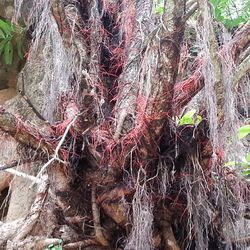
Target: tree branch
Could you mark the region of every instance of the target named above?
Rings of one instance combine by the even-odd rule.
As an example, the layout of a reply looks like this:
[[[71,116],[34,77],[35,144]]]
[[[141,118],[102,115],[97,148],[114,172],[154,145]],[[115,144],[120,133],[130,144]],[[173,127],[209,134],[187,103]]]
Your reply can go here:
[[[1,171],[11,168],[16,167],[18,165],[18,161],[12,161],[11,163],[0,166],[0,171]]]
[[[191,76],[185,80],[176,84],[174,88],[174,96],[173,100],[174,106],[174,114],[178,114],[185,105],[187,105],[190,100],[203,88],[204,84],[204,80],[201,73],[201,67],[202,61],[196,68]]]
[[[233,39],[232,42],[232,54],[235,55],[236,58],[240,56],[238,55],[243,51],[249,46],[250,42],[250,22],[249,20],[246,24],[239,28],[235,34]]]
[[[234,74],[233,81],[233,85],[236,86],[237,86],[240,81],[250,70],[250,55],[249,55],[238,65]]]
[[[185,80],[176,84],[174,88],[174,98],[173,98],[175,110],[175,114],[178,114],[181,110],[204,86],[204,80],[201,73],[201,67],[202,61],[200,61],[194,70],[193,74]],[[236,32],[233,39],[229,45],[232,49],[231,50],[232,55],[236,63],[243,52],[248,49],[250,42],[250,20]],[[234,80],[233,78],[234,85],[237,85],[239,81],[249,70],[249,55],[244,60],[246,63],[246,65],[242,64],[243,61],[237,69],[235,73]]]
[[[32,175],[27,174],[17,170],[13,169],[6,169],[5,171],[12,174],[13,175],[17,176],[22,177],[29,180],[33,182],[33,183],[40,184],[44,181],[43,180]]]
[[[1,107],[0,116],[0,129],[5,132],[12,136],[14,138],[19,142],[23,144],[31,147],[34,149],[36,149],[47,152],[50,154],[54,153],[55,147],[52,143],[48,142],[50,137],[54,138],[54,134],[50,132],[52,131],[51,130],[49,126],[47,126],[47,129],[49,136],[45,136],[39,132],[38,128],[32,126],[24,123],[23,121],[12,114],[6,111],[5,111],[3,107]]]
[[[185,20],[187,20],[195,13],[198,8],[198,4],[196,3],[193,5],[192,5],[188,12],[187,12],[185,16]]]

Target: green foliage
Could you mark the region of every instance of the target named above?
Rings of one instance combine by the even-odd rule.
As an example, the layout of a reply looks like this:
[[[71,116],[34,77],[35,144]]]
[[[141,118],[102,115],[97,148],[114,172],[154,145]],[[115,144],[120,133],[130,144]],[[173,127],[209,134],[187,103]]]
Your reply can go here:
[[[181,118],[178,123],[180,125],[197,125],[202,121],[202,117],[200,115],[196,115],[197,113],[198,112],[194,109],[193,109],[189,111],[184,114]]]
[[[24,31],[20,26],[14,25],[8,21],[3,21],[5,20],[0,19],[0,56],[2,56],[5,63],[5,64],[9,65],[13,63],[14,55],[15,51],[20,59],[24,58],[23,57],[24,47]]]
[[[246,165],[244,170],[242,171],[242,175],[246,176],[250,176],[250,153],[248,153],[245,158],[246,160],[247,165]]]
[[[250,153],[248,153],[246,157],[246,159],[249,163],[250,161]]]
[[[250,153],[248,153],[244,160],[245,161],[239,162],[231,161],[226,163],[225,166],[239,167],[242,168],[241,173],[241,175],[245,176],[249,176],[250,174]]]
[[[214,9],[214,11],[215,19],[220,22],[223,23],[226,28],[230,30],[240,25],[245,23],[249,20],[250,16],[250,0],[237,0],[239,1],[231,0],[210,0],[211,3]]]
[[[62,246],[63,242],[61,239],[59,240],[57,245],[51,244],[44,249],[46,250],[63,250]]]
[[[240,127],[238,131],[238,135],[239,139],[243,139],[244,138],[249,134],[250,134],[250,125],[245,125],[241,127]]]
[[[232,161],[226,163],[225,166],[227,166],[240,167],[244,169],[241,172],[242,175],[245,176],[249,176],[250,174],[250,151],[245,157],[245,158],[242,162],[238,162]],[[239,139],[243,139],[244,138],[250,134],[250,125],[245,125],[241,127],[240,127],[238,131],[238,137]]]
[[[159,0],[156,2],[155,11],[156,14],[160,14],[160,15],[164,14],[165,10],[164,4],[164,0]]]

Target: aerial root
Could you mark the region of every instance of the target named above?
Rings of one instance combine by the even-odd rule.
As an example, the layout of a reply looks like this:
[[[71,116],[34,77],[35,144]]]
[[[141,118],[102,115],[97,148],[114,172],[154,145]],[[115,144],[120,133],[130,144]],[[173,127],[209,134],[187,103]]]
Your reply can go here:
[[[47,245],[48,239],[37,238],[35,237],[25,239],[32,230],[37,222],[43,207],[45,201],[47,196],[47,192],[48,186],[46,182],[43,182],[40,187],[38,191],[37,196],[31,208],[31,210],[27,217],[13,221],[0,224],[0,247],[3,247],[7,243],[6,249],[31,249],[35,246],[35,249],[44,249],[42,248]],[[41,245],[43,247],[38,248],[35,244]]]
[[[95,184],[93,184],[91,192],[92,209],[94,225],[96,239],[100,244],[104,246],[108,246],[109,244],[109,243],[106,238],[103,231],[104,230],[101,226],[100,217],[100,213],[99,208],[97,204],[96,197],[96,188]]]
[[[45,164],[44,164],[39,172],[36,177],[37,178],[41,176],[49,165],[50,165],[55,161],[56,161],[60,162],[65,163],[60,159],[59,152],[63,144],[66,139],[66,137],[70,129],[76,121],[79,116],[79,114],[77,114],[69,123],[66,128],[63,135],[56,148],[52,158]]]
[[[48,188],[48,184],[47,182],[43,182],[40,186],[35,200],[31,208],[30,212],[26,218],[25,217],[25,222],[21,227],[18,234],[13,240],[14,242],[18,242],[25,238],[31,231],[35,225],[36,224],[44,205],[45,200],[46,200]]]

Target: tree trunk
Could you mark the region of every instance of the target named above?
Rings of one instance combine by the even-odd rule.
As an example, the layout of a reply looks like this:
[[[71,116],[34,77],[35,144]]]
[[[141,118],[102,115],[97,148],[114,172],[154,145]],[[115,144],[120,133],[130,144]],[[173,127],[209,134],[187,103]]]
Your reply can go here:
[[[128,0],[65,0],[15,0],[14,22],[26,23],[27,37],[31,34],[28,57],[18,76],[16,97],[10,99],[1,106],[0,115],[1,143],[0,192],[9,187],[10,195],[7,211],[0,225],[0,249],[51,249],[53,245],[61,249],[124,249],[128,250],[173,249],[196,249],[245,248],[249,245],[247,228],[249,224],[246,219],[249,208],[249,182],[239,175],[239,171],[223,166],[230,159],[230,153],[240,142],[236,140],[229,145],[227,140],[235,137],[233,125],[237,126],[242,123],[236,109],[238,100],[245,96],[239,91],[246,86],[249,69],[250,22],[235,30],[233,39],[224,40],[222,44],[218,43],[212,26],[213,20],[211,8],[207,0],[191,1],[175,0],[163,1],[141,0],[136,1]],[[189,102],[195,99],[199,101],[196,116],[202,116],[202,121],[181,124],[180,119]],[[193,53],[189,43],[197,39],[197,52]],[[195,28],[187,21],[191,16],[195,19]],[[228,107],[233,107],[234,113],[228,115]],[[195,32],[194,38],[188,32]],[[235,69],[235,73],[227,74]]]

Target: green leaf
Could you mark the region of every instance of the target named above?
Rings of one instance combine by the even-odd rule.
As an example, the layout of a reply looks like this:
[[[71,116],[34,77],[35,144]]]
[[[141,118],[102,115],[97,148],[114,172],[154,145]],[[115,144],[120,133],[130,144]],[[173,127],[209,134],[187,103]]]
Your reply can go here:
[[[58,243],[57,245],[51,244],[46,247],[45,250],[63,250],[62,246],[63,242],[63,241],[64,240],[60,239],[59,238]]]
[[[161,6],[157,6],[155,9],[155,13],[158,14],[164,14],[165,10],[165,8]]]
[[[194,124],[193,117],[196,112],[196,110],[191,110],[187,112],[186,112],[179,121],[179,125],[181,125]]]
[[[250,152],[249,152],[246,157],[246,161],[250,162]]]
[[[226,166],[234,166],[238,165],[238,163],[234,161],[228,161],[230,162],[226,162],[225,165]]]
[[[62,246],[61,245],[58,245],[54,246],[53,250],[62,250]]]
[[[50,244],[49,246],[44,249],[46,250],[63,250],[62,245],[56,245]]]
[[[202,116],[198,115],[197,115],[196,119],[195,124],[199,124],[203,119]]]
[[[178,125],[189,125],[187,124],[193,125],[198,124],[202,121],[202,117],[199,115],[196,116],[197,111],[194,109],[193,109],[189,111],[184,114],[179,121]]]
[[[228,166],[242,167],[247,168],[250,166],[249,163],[245,162],[238,162],[234,161],[231,161],[227,162],[223,165]]]
[[[238,131],[238,135],[239,139],[242,139],[246,137],[250,132],[250,125],[246,125],[241,127],[240,127]]]
[[[5,20],[5,23],[9,26],[10,32],[15,32],[16,31],[15,28],[16,26],[11,23],[11,21],[7,20]]]
[[[5,38],[6,37],[3,31],[0,29],[0,38]]]
[[[4,31],[7,35],[11,35],[13,33],[14,29],[13,25],[6,21],[0,19],[0,30],[1,28],[3,32]]]
[[[63,244],[63,240],[61,239],[59,239],[58,242],[59,245],[62,245]]]
[[[162,14],[160,15],[164,14],[165,10],[164,5],[164,1],[157,1],[155,8],[155,13],[158,14]]]
[[[250,16],[250,1],[248,0],[241,1],[241,5],[236,5],[234,1],[235,0],[210,0],[210,2],[213,6],[215,19],[223,24],[226,28],[230,30],[234,28],[234,27],[238,27],[240,24],[245,23],[249,20]]]
[[[3,55],[3,57],[5,64],[12,64],[14,56],[14,51],[18,56],[19,58],[23,59],[24,53],[24,30],[21,26],[17,25],[13,25],[10,21],[1,20],[0,18],[0,56]]]
[[[4,49],[5,45],[8,40],[4,39],[6,40],[2,40],[0,43],[0,57]]]
[[[4,60],[7,65],[8,65],[12,64],[13,60],[13,46],[11,42],[12,41],[9,41],[5,44],[4,49]]]
[[[250,169],[246,170],[245,170],[241,172],[242,174],[242,175],[246,176],[250,175]]]

